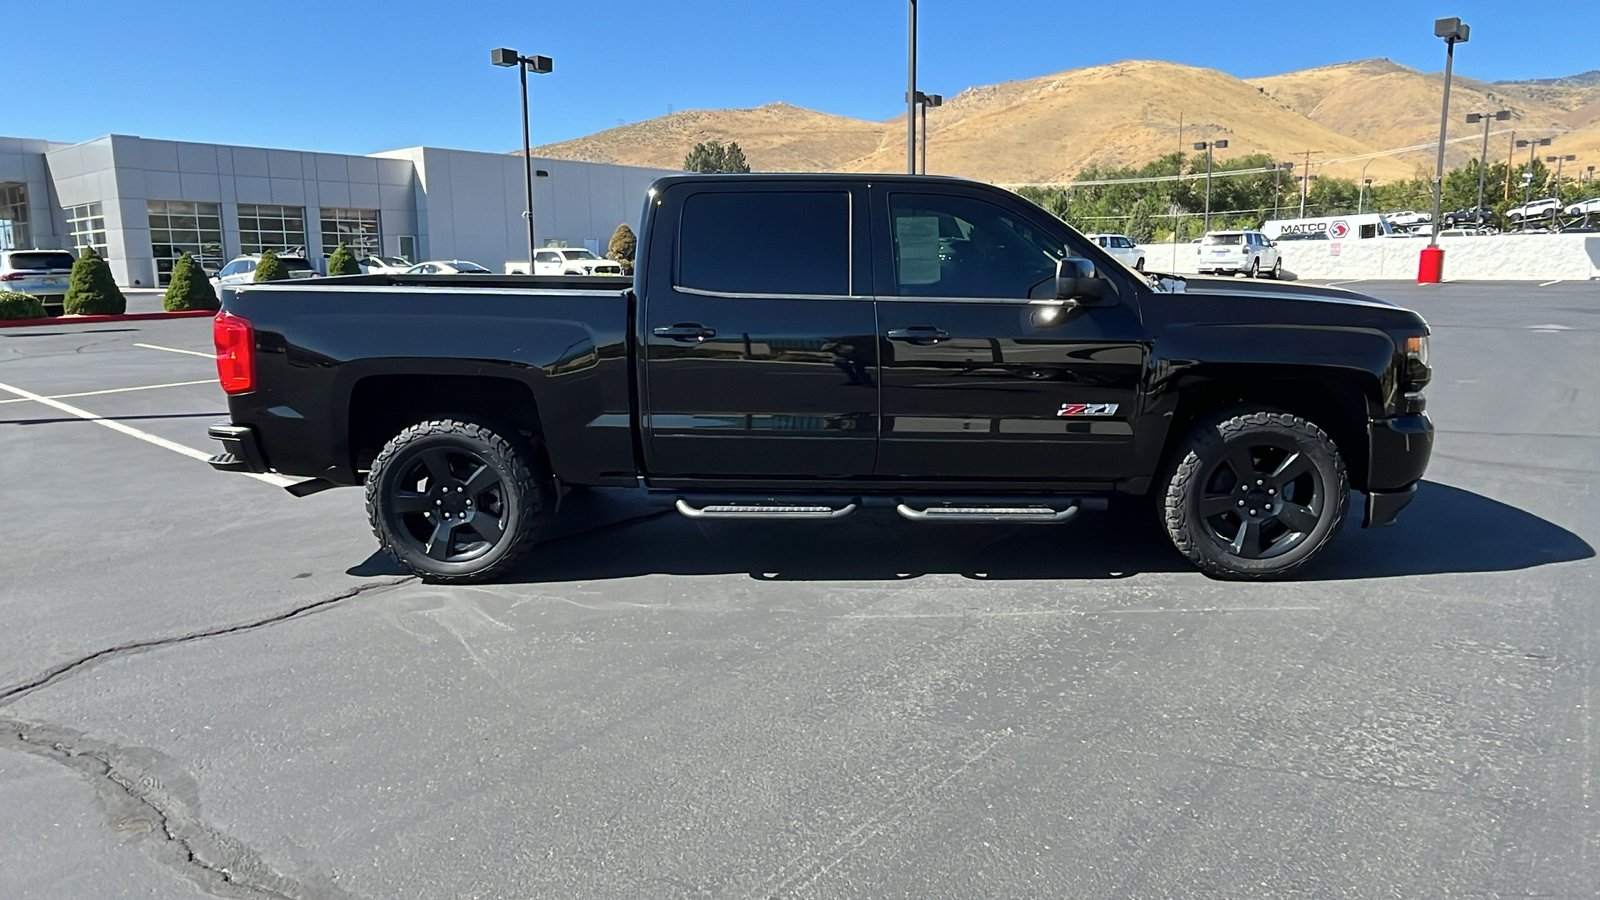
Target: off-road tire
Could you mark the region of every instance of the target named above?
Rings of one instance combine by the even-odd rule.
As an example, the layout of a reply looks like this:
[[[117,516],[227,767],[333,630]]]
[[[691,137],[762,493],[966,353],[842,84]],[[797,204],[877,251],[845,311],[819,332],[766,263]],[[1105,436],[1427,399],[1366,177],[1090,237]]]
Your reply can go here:
[[[1178,446],[1164,480],[1159,483],[1162,522],[1176,548],[1200,570],[1217,579],[1266,580],[1288,576],[1312,559],[1340,529],[1348,509],[1349,489],[1346,465],[1336,445],[1322,429],[1300,417],[1269,407],[1241,407],[1216,414],[1197,423]],[[1232,511],[1209,518],[1201,514],[1201,501],[1231,500],[1215,490],[1213,482],[1233,451],[1266,445],[1301,454],[1309,465],[1308,477],[1319,479],[1314,528],[1290,532],[1289,548],[1267,558],[1248,558],[1224,546],[1212,522],[1223,521]],[[1306,482],[1296,480],[1294,488],[1283,488],[1282,501]],[[1252,496],[1247,485],[1241,499]],[[1257,469],[1266,480],[1271,476]]]
[[[370,524],[381,546],[409,571],[432,583],[468,583],[489,580],[516,567],[535,544],[551,484],[530,446],[515,429],[449,418],[425,420],[405,429],[389,441],[373,462],[366,482],[365,495]],[[431,470],[423,454],[442,450],[457,465],[474,461],[489,469],[496,482],[487,497],[457,488],[466,496],[477,496],[479,508],[472,510],[466,533],[485,538],[487,549],[455,555],[466,557],[454,560],[431,557],[425,548],[434,544],[407,527],[407,522],[417,525],[419,515],[437,528],[439,521],[417,512],[399,513],[402,495],[414,502],[418,492],[404,490],[402,481],[423,467]],[[492,543],[472,526],[491,504],[500,511],[491,518],[501,534]],[[455,531],[448,531],[443,549],[448,557],[455,542]],[[429,498],[434,487],[443,483],[430,478]],[[470,480],[462,477],[459,483],[470,486]]]

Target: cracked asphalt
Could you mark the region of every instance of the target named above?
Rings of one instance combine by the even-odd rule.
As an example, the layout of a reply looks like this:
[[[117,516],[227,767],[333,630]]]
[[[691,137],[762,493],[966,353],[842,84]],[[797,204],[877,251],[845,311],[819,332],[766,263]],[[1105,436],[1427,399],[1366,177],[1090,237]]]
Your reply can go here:
[[[1437,454],[1417,500],[1392,529],[1346,532],[1299,582],[1253,586],[1213,582],[1185,567],[1145,512],[1127,504],[1063,528],[914,526],[886,517],[831,525],[697,523],[656,512],[628,491],[569,496],[560,534],[505,583],[465,588],[421,585],[377,553],[354,489],[299,498],[6,391],[15,386],[199,451],[226,408],[209,359],[209,322],[189,320],[0,330],[0,897],[474,898],[641,897],[1594,896],[1600,892],[1600,750],[1596,744],[1600,408],[1590,370],[1600,353],[1600,285],[1352,284],[1418,308],[1432,323]]]

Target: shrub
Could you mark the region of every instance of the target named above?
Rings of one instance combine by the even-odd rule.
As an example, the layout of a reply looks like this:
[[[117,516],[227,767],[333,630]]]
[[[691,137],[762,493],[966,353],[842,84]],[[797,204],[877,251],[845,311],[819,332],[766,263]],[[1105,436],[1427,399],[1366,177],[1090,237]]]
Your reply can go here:
[[[17,292],[0,291],[0,319],[25,319],[42,318],[47,315],[46,309],[42,301],[34,296]]]
[[[183,253],[175,263],[169,281],[169,286],[164,299],[164,310],[171,312],[194,310],[218,310],[220,306],[217,296],[201,266],[187,253]]]
[[[112,315],[123,314],[126,310],[126,300],[115,282],[108,265],[92,248],[85,247],[72,268],[68,291],[64,299],[64,313],[68,315]]]
[[[340,242],[330,257],[327,264],[327,276],[357,275],[361,274],[361,268],[356,258],[346,245]]]
[[[637,244],[637,239],[633,230],[624,222],[618,226],[610,240],[608,247],[607,257],[620,263],[625,275],[632,275],[634,271],[634,262]]]
[[[287,272],[276,253],[270,249],[264,251],[258,261],[254,274],[254,282],[280,281],[287,279]]]

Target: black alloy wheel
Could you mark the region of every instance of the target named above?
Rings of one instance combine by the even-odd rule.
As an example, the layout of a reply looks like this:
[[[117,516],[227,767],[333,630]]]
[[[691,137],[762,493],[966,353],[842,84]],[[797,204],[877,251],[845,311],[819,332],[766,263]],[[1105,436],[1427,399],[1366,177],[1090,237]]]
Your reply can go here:
[[[483,580],[512,567],[533,544],[545,492],[525,440],[513,429],[498,430],[482,424],[451,419],[425,421],[406,429],[390,441],[374,462],[367,483],[367,503],[373,530],[383,547],[411,571],[433,582],[462,582]]]
[[[1261,408],[1221,414],[1196,426],[1165,484],[1164,523],[1176,547],[1202,570],[1217,577],[1262,578],[1282,576],[1302,565],[1319,551],[1338,529],[1348,506],[1348,476],[1337,447],[1320,428],[1302,418],[1277,410]]]

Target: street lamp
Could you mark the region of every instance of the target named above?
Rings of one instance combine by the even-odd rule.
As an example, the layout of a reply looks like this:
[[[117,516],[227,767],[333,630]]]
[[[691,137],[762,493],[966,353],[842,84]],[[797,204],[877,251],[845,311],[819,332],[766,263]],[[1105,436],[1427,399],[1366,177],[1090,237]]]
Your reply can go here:
[[[908,77],[907,100],[908,106],[907,125],[908,131],[907,158],[908,174],[915,174],[917,169],[917,145],[916,120],[918,91],[917,84],[917,0],[909,0],[908,55]]]
[[[1430,247],[1437,252],[1438,238],[1441,222],[1441,205],[1443,172],[1447,139],[1449,100],[1453,68],[1454,47],[1458,43],[1468,42],[1470,35],[1470,26],[1462,22],[1459,17],[1452,17],[1435,20],[1435,36],[1444,39],[1447,45],[1447,62],[1445,71],[1440,133],[1437,151],[1436,173],[1434,181]],[[1439,265],[1442,270],[1442,258]]]
[[[938,94],[926,94],[919,91],[916,96],[914,106],[920,108],[921,130],[921,162],[920,169],[923,174],[927,174],[927,150],[928,136],[926,112],[929,107],[942,107],[943,96]],[[913,169],[913,174],[917,170]]]
[[[1482,149],[1480,160],[1480,174],[1478,188],[1477,201],[1474,213],[1475,218],[1481,217],[1480,211],[1483,207],[1486,172],[1487,153],[1490,125],[1490,121],[1505,121],[1511,119],[1511,112],[1506,109],[1492,113],[1471,113],[1466,118],[1467,124],[1475,124],[1481,120],[1484,124],[1484,129]]]
[[[523,56],[508,48],[498,48],[491,51],[492,65],[503,67],[518,67],[520,76],[521,87],[526,203],[525,217],[527,222],[528,272],[531,276],[534,270],[535,238],[533,188],[534,177],[532,168],[527,75],[530,71],[536,74],[549,74],[553,69],[553,61],[547,56]]]
[[[1566,155],[1558,155],[1546,157],[1546,163],[1555,162],[1557,166],[1555,180],[1553,190],[1553,196],[1557,199],[1559,205],[1560,197],[1560,190],[1562,165],[1566,161],[1576,161],[1576,154],[1568,154]]]
[[[1363,178],[1358,196],[1358,210],[1357,214],[1360,215],[1364,208],[1364,198],[1365,194],[1370,188],[1372,181],[1370,178]]]
[[[1205,195],[1205,210],[1203,222],[1203,232],[1210,232],[1209,224],[1211,189],[1211,182],[1213,163],[1213,155],[1214,149],[1226,149],[1229,145],[1228,140],[1216,140],[1208,142],[1198,142],[1192,145],[1194,150],[1205,150],[1207,154],[1207,165]]]

